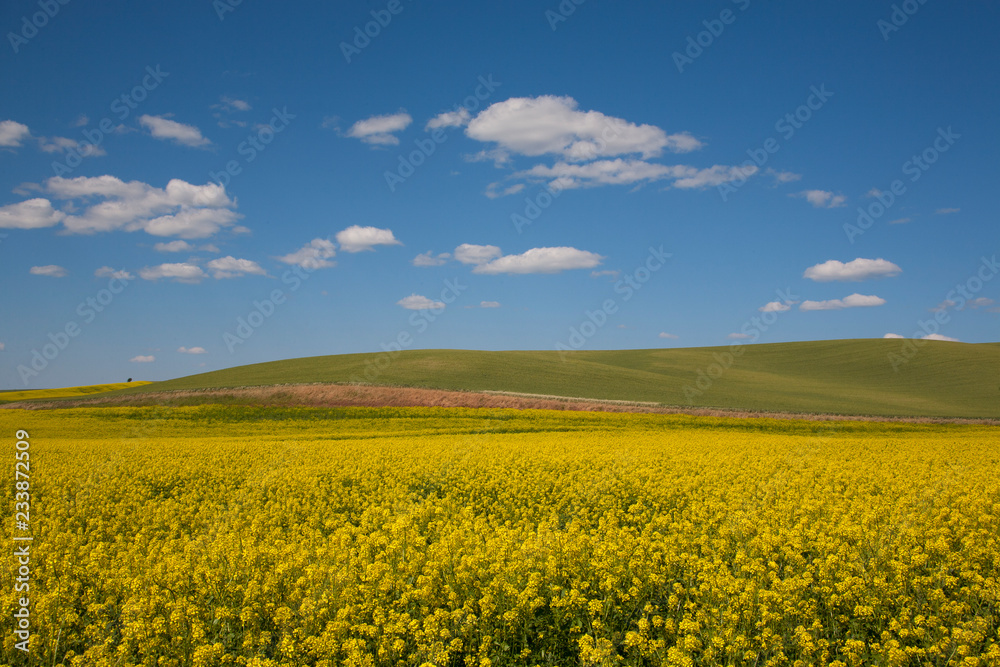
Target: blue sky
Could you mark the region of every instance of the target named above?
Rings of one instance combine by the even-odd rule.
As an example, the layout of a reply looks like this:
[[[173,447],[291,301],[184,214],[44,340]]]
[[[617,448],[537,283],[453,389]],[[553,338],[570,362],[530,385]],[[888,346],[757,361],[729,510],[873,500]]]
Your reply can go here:
[[[170,377],[279,358],[376,351],[386,347],[492,349],[614,349],[927,335],[974,343],[998,340],[997,222],[992,203],[998,142],[995,39],[1000,11],[991,3],[916,2],[764,3],[753,0],[667,3],[543,2],[472,3],[401,0],[348,3],[175,2],[163,5],[14,0],[0,10],[5,43],[0,48],[0,388],[15,389]]]

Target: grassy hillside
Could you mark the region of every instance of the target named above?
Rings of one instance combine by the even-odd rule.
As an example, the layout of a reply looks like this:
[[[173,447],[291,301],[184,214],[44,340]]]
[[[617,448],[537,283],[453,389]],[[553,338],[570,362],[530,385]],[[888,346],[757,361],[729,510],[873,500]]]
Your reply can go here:
[[[136,387],[151,384],[147,382],[142,382],[108,384],[61,388],[50,389],[30,390],[0,391],[0,403],[38,399],[79,398],[95,394],[109,392],[131,387]]]
[[[297,383],[367,381],[371,383],[462,390],[492,390],[577,397],[655,402],[670,405],[776,411],[878,415],[1000,418],[1000,344],[965,344],[929,341],[907,362],[894,369],[891,355],[900,353],[904,341],[879,339],[750,345],[714,380],[733,347],[575,352],[562,359],[556,351],[507,351],[421,350],[401,352],[390,360],[386,354],[359,354],[304,358],[250,365],[160,382],[125,392]]]

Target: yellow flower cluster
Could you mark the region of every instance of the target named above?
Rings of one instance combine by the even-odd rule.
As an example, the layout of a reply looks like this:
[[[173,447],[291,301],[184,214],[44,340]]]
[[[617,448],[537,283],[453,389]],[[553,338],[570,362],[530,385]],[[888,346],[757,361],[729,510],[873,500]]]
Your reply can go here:
[[[31,664],[75,666],[255,667],[300,666],[714,665],[801,666],[1000,665],[1000,432],[991,427],[695,418],[682,416],[420,408],[319,409],[199,406],[167,408],[95,408],[43,411],[0,411],[5,461],[13,461],[15,430],[31,432],[32,498]],[[29,664],[5,631],[0,663]],[[11,619],[18,596],[8,584],[0,593],[0,614]],[[7,512],[7,541],[13,528],[14,483],[0,488]],[[11,549],[2,549],[0,573],[17,569]]]

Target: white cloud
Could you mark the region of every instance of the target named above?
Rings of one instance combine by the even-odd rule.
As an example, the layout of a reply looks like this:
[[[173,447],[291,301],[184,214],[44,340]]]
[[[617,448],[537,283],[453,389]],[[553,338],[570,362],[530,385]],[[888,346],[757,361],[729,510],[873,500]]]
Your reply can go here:
[[[500,303],[496,301],[481,301],[480,306],[482,308],[497,308],[502,307]]]
[[[887,333],[882,337],[885,339],[904,339],[905,337],[901,335],[893,333]]]
[[[888,224],[903,224],[911,222],[913,220],[910,218],[899,218],[901,219],[896,219],[888,222]]]
[[[450,253],[442,253],[434,255],[432,251],[430,251],[417,255],[412,261],[412,265],[418,267],[430,267],[443,265],[451,257]]]
[[[858,258],[849,262],[845,263],[836,260],[832,260],[807,268],[802,277],[819,282],[840,281],[859,281],[883,277],[893,277],[899,275],[902,271],[899,266],[882,258],[874,259]]]
[[[205,354],[208,352],[202,347],[194,347],[188,348],[183,346],[177,349],[179,353],[195,355],[201,354]]]
[[[161,252],[180,252],[193,250],[193,246],[184,240],[176,240],[169,242],[159,242],[154,245],[154,250]]]
[[[80,213],[69,215],[58,213],[50,215],[59,217],[69,232],[86,234],[118,230],[129,231],[142,230],[154,236],[176,236],[187,239],[206,238],[234,224],[242,216],[234,211],[235,203],[227,196],[223,187],[213,183],[197,186],[179,179],[171,179],[163,190],[138,181],[124,182],[113,176],[106,175],[97,177],[80,177],[69,179],[54,176],[46,181],[45,188],[57,199],[68,200],[75,209],[78,205],[84,209]],[[95,198],[104,200],[94,204]]]
[[[801,179],[803,175],[787,171],[778,171],[772,168],[768,168],[766,172],[769,175],[773,177],[776,185],[781,184],[785,184],[797,181]]]
[[[139,119],[140,124],[148,129],[154,138],[173,141],[179,144],[191,147],[199,147],[212,144],[207,138],[203,137],[201,131],[193,125],[188,125],[160,116],[142,115]]]
[[[406,309],[413,310],[418,310],[441,309],[445,308],[445,303],[433,300],[421,295],[415,293],[398,301],[397,305],[401,306]]]
[[[957,305],[957,302],[950,300],[944,300],[934,307],[929,309],[931,313],[932,312],[943,312]]]
[[[43,266],[34,266],[29,269],[29,274],[58,278],[64,277],[69,274],[65,268],[58,265],[45,265]]]
[[[277,258],[278,260],[287,264],[296,265],[309,270],[334,267],[336,263],[328,260],[336,255],[334,243],[327,239],[316,238],[295,252]]]
[[[144,355],[140,355],[132,358],[129,361],[133,363],[151,363],[155,361],[155,356],[151,355],[146,356]]]
[[[351,253],[373,250],[375,245],[403,245],[394,236],[392,231],[388,229],[381,229],[370,226],[366,227],[354,225],[337,233],[336,239],[342,250]]]
[[[841,309],[857,307],[872,307],[884,305],[886,301],[878,296],[872,295],[862,295],[856,293],[842,299],[838,299],[822,301],[816,301],[806,300],[800,306],[800,310],[807,311],[837,310]]]
[[[673,187],[683,189],[714,187],[728,182],[741,181],[756,174],[760,170],[755,166],[728,166],[716,165],[709,168],[701,169],[683,166],[674,168],[676,178],[683,169],[683,174],[673,183]]]
[[[478,265],[473,269],[473,273],[482,274],[547,274],[556,273],[566,270],[595,268],[604,258],[600,255],[570,247],[546,247],[531,249],[521,254],[502,256],[487,263]]]
[[[171,279],[177,282],[186,283],[197,283],[208,276],[201,268],[196,265],[188,263],[167,263],[156,266],[143,268],[139,272],[140,277],[145,280],[154,281],[161,279]]]
[[[967,302],[967,306],[973,309],[978,309],[978,308],[991,306],[995,303],[994,300],[986,297],[978,297],[980,298],[973,299]]]
[[[134,275],[125,270],[116,270],[113,268],[108,266],[104,266],[97,269],[94,274],[97,277],[104,277],[113,278],[126,281],[134,280]]]
[[[34,229],[54,226],[63,220],[66,216],[62,211],[56,210],[48,199],[40,198],[34,198],[19,203],[0,207],[0,228],[15,229]]]
[[[737,333],[731,333],[726,337],[731,340],[743,340],[751,338],[751,334]]]
[[[755,174],[759,168],[754,166],[744,167],[730,167],[718,165],[703,169],[682,165],[661,165],[640,160],[619,158],[612,160],[601,160],[584,164],[574,164],[559,162],[552,166],[540,165],[519,173],[515,177],[534,179],[551,179],[549,186],[558,190],[605,185],[625,185],[669,179],[674,179],[673,187],[681,189],[705,188],[743,179]]]
[[[962,342],[958,339],[949,337],[939,334],[935,333],[927,335],[920,337],[924,340],[929,340],[947,342]]]
[[[835,195],[833,192],[821,190],[808,190],[789,195],[790,197],[804,198],[812,205],[817,208],[835,208],[844,206],[846,203],[846,197],[842,195]]]
[[[480,265],[488,262],[501,256],[502,252],[498,246],[486,245],[462,244],[455,249],[454,254],[454,258],[458,261],[464,264]]]
[[[525,184],[521,183],[515,184],[501,189],[502,184],[498,182],[490,184],[487,188],[485,193],[488,198],[494,199],[519,193],[525,188]]]
[[[788,302],[772,301],[757,309],[761,312],[785,312],[790,310],[792,306],[797,304],[799,302]]]
[[[467,125],[471,118],[469,111],[463,107],[451,112],[443,112],[426,123],[425,130],[431,130],[440,128],[459,127]]]
[[[239,111],[244,112],[251,110],[251,105],[247,102],[241,99],[222,96],[220,99],[220,103],[211,106],[211,108],[229,112]]]
[[[20,147],[22,141],[30,136],[30,131],[27,125],[11,120],[0,121],[0,147],[4,147],[11,148]]]
[[[679,339],[679,336],[665,332],[659,332],[658,337],[662,339],[673,340]]]
[[[89,157],[102,156],[106,155],[106,151],[100,146],[90,143],[82,144],[76,140],[63,137],[51,137],[53,138],[40,137],[38,140],[40,150],[47,153],[65,152],[71,150],[76,150],[83,157]]]
[[[962,210],[959,208],[940,208],[935,211],[936,214],[943,215],[951,214],[960,212]]]
[[[609,277],[616,278],[621,272],[617,270],[597,270],[591,272],[590,276],[594,278],[605,277]]]
[[[213,277],[216,279],[227,279],[241,277],[248,274],[259,275],[266,275],[266,271],[257,263],[247,259],[235,258],[231,256],[228,256],[208,261],[207,268],[213,271]]]
[[[376,116],[355,122],[347,132],[347,136],[359,139],[364,142],[375,145],[399,145],[399,139],[393,134],[407,128],[412,122],[412,117],[407,113],[402,111],[395,114]]]
[[[659,156],[666,150],[678,153],[688,152],[702,147],[702,143],[687,133],[668,135],[660,128],[650,125],[637,125],[596,111],[580,112],[574,98],[546,95],[533,98],[513,98],[491,105],[470,121],[466,130],[467,136],[478,141],[495,143],[505,150],[528,156],[555,154],[571,161],[591,160],[599,157],[638,154],[645,158]]]

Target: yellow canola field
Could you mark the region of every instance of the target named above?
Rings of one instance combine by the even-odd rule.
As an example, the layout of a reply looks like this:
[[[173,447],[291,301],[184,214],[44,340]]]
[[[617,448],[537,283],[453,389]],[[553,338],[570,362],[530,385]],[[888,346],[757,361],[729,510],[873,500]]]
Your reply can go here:
[[[0,410],[0,438],[9,471],[2,486],[7,544],[14,544],[14,454],[17,428],[29,431],[31,447],[31,654],[25,658],[5,620],[1,655],[3,664],[211,666],[340,665],[1000,665],[1000,478],[1000,431],[991,427],[721,419],[674,416],[419,408],[308,409],[203,406],[170,408],[98,408],[45,411]],[[16,608],[13,549],[0,549],[0,614],[9,621]]]

